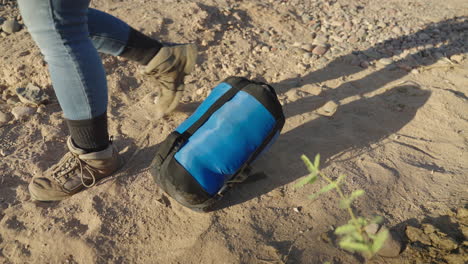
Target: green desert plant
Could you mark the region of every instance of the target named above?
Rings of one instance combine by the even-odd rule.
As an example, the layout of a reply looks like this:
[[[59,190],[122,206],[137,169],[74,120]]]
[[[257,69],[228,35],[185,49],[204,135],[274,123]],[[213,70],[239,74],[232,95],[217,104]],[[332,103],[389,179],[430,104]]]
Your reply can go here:
[[[318,192],[309,196],[310,199],[314,199],[323,194],[332,190],[335,190],[338,194],[340,198],[340,207],[349,213],[350,219],[347,224],[338,227],[333,231],[339,238],[339,246],[344,249],[353,252],[361,252],[365,257],[370,257],[376,254],[381,249],[389,234],[388,231],[379,232],[376,234],[370,234],[366,233],[365,228],[372,223],[379,224],[384,220],[380,217],[376,217],[372,220],[368,220],[363,217],[357,217],[354,212],[351,206],[354,200],[365,194],[365,191],[360,189],[354,191],[350,194],[346,194],[341,187],[346,176],[344,175],[339,175],[335,180],[325,175],[319,168],[320,162],[320,155],[317,154],[313,163],[304,155],[301,157],[310,173],[309,175],[299,181],[294,187],[302,187],[307,184],[312,184],[319,178],[324,179],[328,184],[320,189]]]

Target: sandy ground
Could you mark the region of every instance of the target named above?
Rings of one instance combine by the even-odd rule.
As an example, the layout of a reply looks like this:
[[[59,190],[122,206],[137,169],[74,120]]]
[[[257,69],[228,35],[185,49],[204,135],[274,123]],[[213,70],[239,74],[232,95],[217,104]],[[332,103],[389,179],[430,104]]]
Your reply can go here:
[[[26,30],[0,37],[0,110],[8,120],[0,126],[0,263],[324,263],[363,263],[362,257],[339,249],[325,234],[348,219],[346,212],[339,208],[336,195],[328,194],[314,202],[306,197],[320,188],[320,183],[295,190],[294,183],[308,173],[299,156],[321,154],[324,170],[329,176],[347,175],[346,190],[364,189],[367,194],[354,205],[357,214],[368,217],[383,215],[387,224],[403,237],[406,225],[432,224],[453,237],[461,246],[449,254],[465,255],[467,247],[460,230],[468,226],[467,221],[455,222],[450,217],[457,209],[466,207],[468,199],[468,63],[466,53],[468,49],[468,3],[462,0],[428,1],[405,0],[297,1],[238,1],[216,0],[197,1],[143,0],[134,1],[96,0],[91,5],[124,19],[134,27],[164,41],[199,43],[200,58],[193,74],[188,78],[187,91],[179,110],[162,120],[152,120],[151,111],[157,88],[138,73],[138,66],[119,58],[102,56],[108,76],[110,132],[127,163],[122,173],[100,185],[59,203],[38,203],[30,200],[27,185],[33,175],[46,169],[65,153],[66,128],[57,102],[33,108],[33,114],[18,121],[9,114],[15,106],[22,105],[13,94],[15,89],[32,82],[54,96],[43,58]],[[277,88],[287,119],[282,135],[270,151],[259,160],[254,168],[264,176],[231,191],[216,211],[209,213],[197,213],[184,208],[169,198],[153,183],[148,166],[160,142],[191,113],[217,83],[229,75],[239,75],[267,81]],[[453,263],[439,256],[423,261],[406,249],[399,257],[392,259],[377,257],[370,263]],[[8,18],[18,17],[14,1],[2,1],[0,5],[0,16]],[[334,115],[324,117],[324,104],[330,100],[339,104]],[[325,54],[313,48],[324,44],[328,50]]]

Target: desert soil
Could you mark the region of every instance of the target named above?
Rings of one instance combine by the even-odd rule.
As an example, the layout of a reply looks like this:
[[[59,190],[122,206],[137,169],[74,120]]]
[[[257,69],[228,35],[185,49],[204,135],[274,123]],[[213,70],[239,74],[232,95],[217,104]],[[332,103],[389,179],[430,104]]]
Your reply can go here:
[[[42,56],[25,28],[13,33],[5,25],[0,37],[0,263],[325,263],[466,263],[468,218],[465,210],[468,200],[468,2],[464,0],[337,0],[276,0],[260,1],[208,0],[202,1],[172,0],[94,0],[92,7],[111,13],[153,37],[169,42],[196,42],[200,48],[200,57],[196,68],[187,81],[187,90],[177,111],[161,120],[154,120],[152,113],[157,90],[153,83],[139,74],[139,66],[119,58],[103,55],[109,89],[109,122],[114,141],[127,162],[125,168],[113,178],[60,203],[42,203],[31,201],[26,187],[33,176],[47,169],[65,153],[66,128]],[[230,191],[215,212],[197,213],[183,207],[167,196],[153,182],[148,167],[159,143],[189,115],[217,83],[232,74],[269,82],[277,89],[287,120],[281,135],[276,143],[255,165],[255,170],[263,175]],[[368,217],[380,214],[403,242],[404,250],[399,257],[366,259],[338,248],[331,231],[348,220],[347,212],[339,208],[337,196],[331,193],[313,201],[306,197],[321,188],[321,182],[297,190],[293,184],[308,173],[300,158],[302,153],[312,158],[321,153],[323,171],[332,177],[347,174],[344,188],[348,191],[364,189],[367,194],[353,205],[357,214]],[[51,98],[47,104],[35,105],[19,98],[16,89],[37,86]],[[0,21],[15,19],[23,25],[15,1],[1,0],[0,5]]]

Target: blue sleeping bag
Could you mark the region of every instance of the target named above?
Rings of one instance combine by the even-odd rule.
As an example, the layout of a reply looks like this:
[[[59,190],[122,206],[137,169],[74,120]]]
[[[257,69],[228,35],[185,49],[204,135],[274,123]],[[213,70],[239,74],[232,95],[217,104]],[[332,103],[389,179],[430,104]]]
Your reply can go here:
[[[238,77],[230,77],[215,87],[208,97],[189,118],[182,123],[161,145],[152,163],[151,170],[156,183],[170,196],[182,204],[192,209],[203,210],[213,204],[229,186],[231,182],[238,182],[243,172],[278,136],[284,124],[284,117],[282,108],[272,87],[263,83],[259,83]]]

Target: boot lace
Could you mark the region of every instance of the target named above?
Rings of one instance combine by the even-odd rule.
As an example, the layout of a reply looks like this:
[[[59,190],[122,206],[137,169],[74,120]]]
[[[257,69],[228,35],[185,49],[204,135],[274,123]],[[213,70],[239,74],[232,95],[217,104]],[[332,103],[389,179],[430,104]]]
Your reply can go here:
[[[80,159],[79,159],[78,155],[68,152],[52,171],[52,175],[55,180],[64,185],[66,181],[73,176],[76,171],[78,171],[80,176],[81,182],[85,187],[89,188],[94,186],[96,182],[95,171],[86,163]],[[85,170],[89,175],[92,180],[91,184],[85,184]]]

